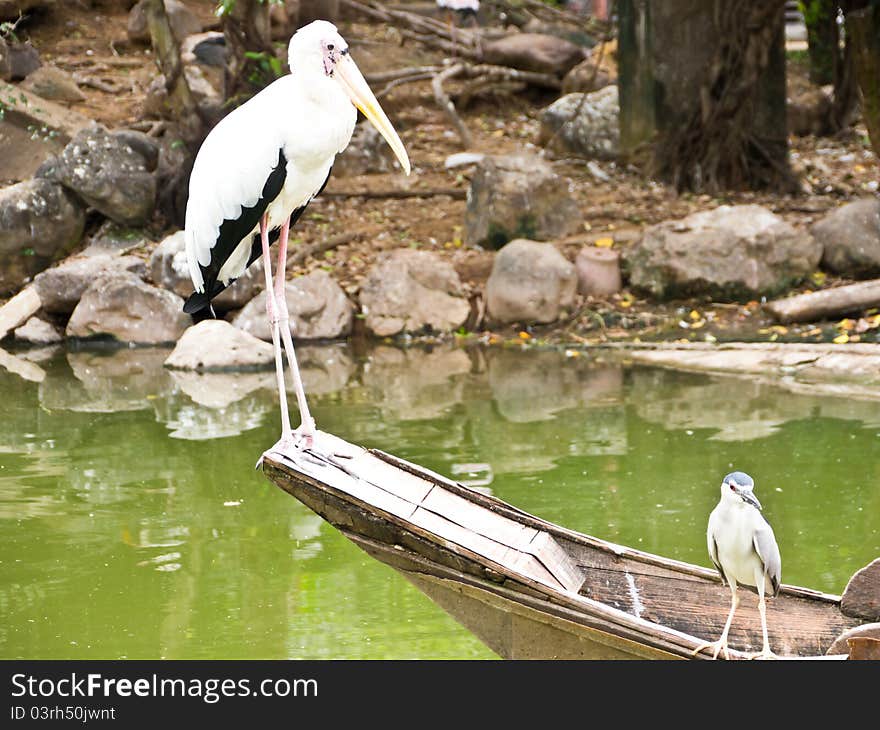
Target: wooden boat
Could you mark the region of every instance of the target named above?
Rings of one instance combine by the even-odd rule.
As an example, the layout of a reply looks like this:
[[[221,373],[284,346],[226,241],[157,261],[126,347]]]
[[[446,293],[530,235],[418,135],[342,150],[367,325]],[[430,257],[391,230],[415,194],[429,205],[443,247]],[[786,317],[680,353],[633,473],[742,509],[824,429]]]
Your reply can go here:
[[[607,542],[539,519],[511,505],[381,451],[364,449],[326,433],[319,433],[315,449],[297,454],[294,459],[278,456],[263,460],[263,471],[270,480],[315,511],[373,557],[397,570],[495,652],[504,658],[612,659],[627,658],[650,659],[691,658],[691,652],[702,642],[719,637],[730,607],[730,594],[715,571]],[[880,622],[880,563],[879,559],[855,575],[843,597],[785,584],[777,598],[767,601],[771,648],[780,656],[798,658],[842,658],[879,655]],[[756,597],[741,590],[741,600],[730,635],[731,658],[745,658],[762,647]],[[696,658],[712,658],[707,651]]]

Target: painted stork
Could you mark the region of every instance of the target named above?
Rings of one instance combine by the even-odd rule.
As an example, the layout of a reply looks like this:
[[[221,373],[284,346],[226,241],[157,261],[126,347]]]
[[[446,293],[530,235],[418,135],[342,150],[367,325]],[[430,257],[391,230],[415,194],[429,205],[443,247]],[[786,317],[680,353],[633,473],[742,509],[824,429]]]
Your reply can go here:
[[[349,145],[359,108],[391,146],[406,175],[411,168],[404,146],[349,53],[348,45],[331,22],[318,20],[298,30],[290,40],[288,52],[291,74],[281,77],[225,117],[212,130],[198,151],[191,174],[185,222],[186,254],[194,291],[183,307],[191,315],[210,307],[211,300],[245,271],[250,264],[262,257],[265,275],[267,308],[275,354],[275,366],[281,405],[282,431],[280,439],[269,451],[283,452],[293,448],[310,448],[314,443],[315,423],[308,408],[290,334],[285,293],[285,271],[289,230],[326,183],[336,155]],[[281,347],[282,341],[291,372],[302,424],[292,431],[288,412]],[[278,266],[273,286],[269,247],[278,240]]]

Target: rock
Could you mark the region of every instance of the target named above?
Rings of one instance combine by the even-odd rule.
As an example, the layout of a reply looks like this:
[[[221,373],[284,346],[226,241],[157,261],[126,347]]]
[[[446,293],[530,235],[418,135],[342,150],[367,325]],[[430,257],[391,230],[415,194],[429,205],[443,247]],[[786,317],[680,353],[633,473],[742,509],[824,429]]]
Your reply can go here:
[[[606,297],[619,291],[622,287],[619,257],[619,252],[610,248],[603,248],[587,245],[580,250],[576,258],[575,264],[578,280],[578,290],[580,294],[599,297]]]
[[[815,239],[823,246],[822,267],[835,273],[858,278],[880,276],[880,198],[868,197],[845,204],[832,211],[819,221],[813,224],[810,230]]]
[[[105,254],[95,256],[71,258],[52,268],[45,270],[35,277],[34,286],[41,300],[43,310],[50,313],[69,314],[73,311],[87,289],[93,281],[105,275],[122,271],[142,278],[145,272],[145,266],[142,260],[134,256],[118,256]]]
[[[180,42],[190,35],[201,32],[202,28],[200,21],[180,0],[164,0],[165,9],[175,38]],[[128,20],[127,33],[130,40],[138,42],[150,42],[150,36],[144,7],[145,3],[141,0],[130,11]]]
[[[166,237],[154,250],[149,260],[149,278],[155,284],[185,298],[192,294],[193,288],[186,257],[184,231],[178,231]],[[262,261],[255,261],[244,274],[212,301],[215,311],[222,312],[243,307],[256,296],[264,285],[264,277]]]
[[[517,239],[507,244],[497,253],[491,274],[486,285],[487,315],[491,321],[502,324],[517,322],[523,324],[554,322],[573,305],[577,286],[577,274],[574,266],[551,244],[522,239]]]
[[[202,114],[216,123],[221,118],[226,114],[222,92],[222,71],[211,73],[205,73],[206,66],[196,65],[185,65],[184,74],[193,97]]]
[[[208,31],[187,36],[181,44],[181,61],[185,64],[202,64],[216,67],[221,69],[225,68],[227,51],[224,33],[217,31]]]
[[[142,229],[122,226],[112,221],[105,221],[90,238],[88,244],[82,252],[82,256],[99,256],[107,254],[117,254],[122,255],[134,250],[148,247],[152,242],[150,235]]]
[[[34,9],[43,9],[50,8],[55,4],[56,0],[0,0],[0,21],[16,21],[20,15]]]
[[[352,330],[354,307],[336,281],[324,270],[316,270],[307,275],[295,278],[285,283],[285,294],[290,317],[289,326],[292,337],[298,340],[333,339],[346,337]],[[234,321],[235,326],[262,340],[272,340],[266,312],[266,292],[262,291],[244,307]]]
[[[21,81],[38,69],[41,65],[38,52],[29,42],[9,42],[0,35],[0,78],[4,81]]]
[[[568,182],[554,173],[550,164],[535,155],[520,154],[504,156],[487,156],[477,164],[468,192],[465,219],[465,237],[468,244],[497,249],[513,238],[547,240],[570,234],[581,227],[580,210],[569,192]]]
[[[58,156],[49,160],[41,166],[38,175],[62,184],[84,199],[87,203],[112,220],[127,225],[139,225],[147,221],[153,213],[156,197],[156,178],[148,171],[143,157],[97,124],[80,131]]]
[[[481,162],[485,157],[485,153],[469,152],[452,153],[447,156],[444,162],[444,169],[449,170],[461,167],[471,165]]]
[[[71,75],[53,65],[47,65],[34,70],[22,83],[22,87],[45,99],[64,102],[77,102],[82,101],[86,98]]]
[[[46,180],[32,179],[0,189],[0,295],[17,290],[26,280],[69,252],[81,239],[85,223],[85,212],[75,199],[60,186]]]
[[[223,320],[206,319],[188,328],[180,338],[171,354],[165,361],[165,367],[187,370],[212,371],[257,369],[270,367],[274,361],[274,350],[272,345],[259,339]]]
[[[483,43],[483,57],[487,63],[511,67],[529,71],[552,74],[562,77],[585,58],[586,52],[584,48],[568,41],[551,35],[531,33],[515,33]]]
[[[37,317],[31,317],[25,324],[14,330],[15,339],[31,344],[40,345],[53,344],[58,343],[63,341],[63,336],[54,325],[44,320]]]
[[[390,148],[376,128],[369,122],[362,122],[356,127],[350,143],[346,149],[336,157],[333,167],[333,176],[351,176],[386,172],[399,167]]]
[[[571,69],[563,78],[561,91],[563,95],[575,93],[589,93],[597,91],[611,84],[616,84],[616,77],[612,76],[608,69],[602,66],[597,67],[594,59],[589,57]]]
[[[38,293],[34,286],[27,286],[0,306],[0,340],[7,336],[9,331],[18,327],[39,311],[42,303]]]
[[[539,143],[552,146],[586,158],[616,159],[619,151],[619,107],[617,85],[611,85],[590,94],[574,93],[562,97],[542,111]]]
[[[799,282],[818,265],[822,252],[821,245],[806,231],[796,229],[764,207],[756,205],[724,206],[712,210],[699,212],[677,221],[668,221],[646,228],[642,239],[626,249],[624,255],[632,288],[658,298],[705,295],[721,301],[741,300],[780,292]]]
[[[113,130],[111,133],[116,139],[126,145],[132,150],[140,155],[144,160],[147,170],[151,172],[155,170],[158,164],[160,149],[156,140],[145,133],[135,130],[122,128]]]
[[[85,291],[72,313],[66,329],[66,336],[75,338],[110,337],[120,342],[148,345],[158,345],[177,341],[191,323],[191,318],[182,311],[183,299],[166,290],[149,285],[133,274],[122,271],[103,275],[94,280]]]
[[[397,249],[381,255],[363,282],[360,291],[360,301],[367,329],[379,337],[390,336],[405,332],[421,332],[425,330],[436,332],[452,331],[463,325],[471,311],[456,270],[433,253],[411,249]]]

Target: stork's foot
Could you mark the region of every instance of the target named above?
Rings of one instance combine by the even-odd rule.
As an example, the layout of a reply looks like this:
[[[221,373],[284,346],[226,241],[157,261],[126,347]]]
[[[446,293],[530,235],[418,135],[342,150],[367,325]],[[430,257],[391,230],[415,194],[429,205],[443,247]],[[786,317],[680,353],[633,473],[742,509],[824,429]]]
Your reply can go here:
[[[258,469],[262,466],[263,459],[267,456],[277,455],[283,457],[295,458],[298,453],[310,449],[314,446],[315,436],[315,432],[314,421],[309,429],[302,425],[295,430],[283,433],[280,439],[271,447],[262,453],[254,468]]]
[[[723,653],[724,659],[729,660],[730,658],[728,650],[727,641],[725,636],[714,642],[704,642],[695,648],[691,653],[692,656],[695,656],[705,649],[712,649],[712,658],[717,660],[719,653]]]
[[[754,653],[747,655],[747,658],[751,660],[755,659],[764,660],[770,660],[780,658],[776,654],[772,652],[768,646],[763,648],[761,652]]]

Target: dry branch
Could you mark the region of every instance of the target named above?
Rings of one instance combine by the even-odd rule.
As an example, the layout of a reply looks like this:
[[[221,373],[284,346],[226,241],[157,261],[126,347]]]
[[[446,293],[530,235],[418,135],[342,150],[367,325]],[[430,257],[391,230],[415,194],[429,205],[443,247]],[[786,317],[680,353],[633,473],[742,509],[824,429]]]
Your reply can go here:
[[[454,199],[464,200],[467,194],[466,190],[454,188],[425,188],[427,189],[403,190],[376,190],[323,192],[320,198],[330,198],[345,199],[353,197],[360,197],[370,199],[398,199],[421,198],[441,196],[448,196]]]
[[[287,266],[299,266],[307,260],[319,254],[348,243],[356,238],[357,234],[349,232],[337,235],[312,244],[294,249],[287,257]]]
[[[451,120],[465,148],[471,147],[472,142],[472,138],[470,133],[463,121],[458,114],[453,103],[443,88],[443,82],[462,73],[464,69],[463,64],[455,64],[434,76],[432,83],[432,87],[436,101]]]
[[[811,293],[798,295],[769,303],[763,308],[781,323],[813,321],[850,313],[863,311],[872,307],[880,306],[880,278]]]

